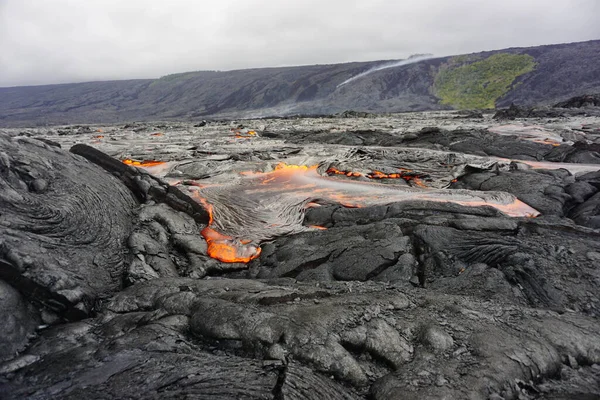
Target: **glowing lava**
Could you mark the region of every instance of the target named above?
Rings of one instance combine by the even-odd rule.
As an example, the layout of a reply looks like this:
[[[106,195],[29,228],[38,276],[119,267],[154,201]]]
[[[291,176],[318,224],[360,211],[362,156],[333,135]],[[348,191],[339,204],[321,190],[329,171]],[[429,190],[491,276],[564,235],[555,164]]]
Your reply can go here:
[[[249,130],[245,131],[237,129],[232,129],[230,130],[234,133],[234,137],[237,138],[250,138],[255,137],[257,136],[257,132],[253,130]]]
[[[347,207],[364,207],[410,201],[447,202],[471,207],[486,206],[493,207],[510,216],[527,217],[540,215],[537,211],[508,193],[440,189],[436,190],[411,187],[401,187],[371,182],[337,179],[332,171],[332,176],[323,176],[318,173],[317,166],[308,166],[279,164],[273,171],[265,173],[246,173],[234,182],[223,185],[209,185],[197,189],[192,195],[208,210],[210,217],[209,225],[201,232],[208,243],[208,255],[225,262],[247,262],[261,255],[258,243],[281,236],[320,228],[303,226],[305,209],[321,204],[340,204]]]
[[[129,159],[125,159],[121,161],[125,164],[134,166],[139,167],[151,167],[165,164],[165,162],[163,161],[148,160],[140,161]]]
[[[250,245],[249,241],[236,239],[219,233],[208,226],[200,232],[207,242],[207,251],[209,256],[223,262],[231,263],[236,262],[246,263],[256,258],[261,254],[261,247]]]
[[[327,169],[326,173],[330,175],[342,175],[350,177],[359,177],[363,176],[363,174],[359,172],[347,171],[338,170],[338,169],[334,167],[331,167]]]
[[[207,242],[207,252],[209,256],[223,262],[232,263],[237,262],[246,263],[258,257],[261,253],[261,248],[257,246],[252,245],[251,241],[236,239],[230,236],[224,235],[211,228],[214,220],[213,213],[213,207],[205,199],[195,195],[194,197],[204,206],[209,215],[209,223],[201,232],[201,234]]]
[[[407,182],[411,182],[415,185],[421,187],[427,187],[422,181],[418,174],[413,173],[410,169],[399,168],[397,173],[391,173],[387,174],[383,172],[376,170],[366,174],[354,171],[339,170],[334,167],[329,167],[326,172],[329,175],[343,175],[349,177],[366,177],[370,179],[402,179]]]

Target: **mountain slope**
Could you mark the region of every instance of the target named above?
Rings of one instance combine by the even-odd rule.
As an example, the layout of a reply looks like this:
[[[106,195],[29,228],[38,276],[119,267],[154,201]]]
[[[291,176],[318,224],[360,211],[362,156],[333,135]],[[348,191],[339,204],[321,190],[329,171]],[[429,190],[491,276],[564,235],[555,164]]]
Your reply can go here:
[[[583,93],[600,92],[600,40],[576,43],[500,50],[461,56],[422,60],[411,64],[377,70],[344,84],[345,80],[392,62],[384,61],[227,71],[204,71],[170,75],[154,80],[131,80],[24,87],[0,88],[0,126],[73,123],[115,122],[137,120],[180,119],[196,119],[208,117],[229,117],[334,113],[350,109],[374,112],[393,112],[473,107],[505,106],[513,102],[522,105],[549,104]],[[500,60],[531,60],[510,73],[510,65],[494,62]],[[474,102],[467,101],[469,96],[479,98]],[[440,86],[444,74],[450,77]]]

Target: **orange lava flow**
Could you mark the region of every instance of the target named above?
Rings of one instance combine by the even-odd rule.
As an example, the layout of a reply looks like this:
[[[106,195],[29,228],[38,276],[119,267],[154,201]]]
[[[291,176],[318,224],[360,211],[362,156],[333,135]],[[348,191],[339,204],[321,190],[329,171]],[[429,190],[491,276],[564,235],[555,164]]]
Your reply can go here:
[[[209,256],[223,262],[230,263],[246,263],[260,256],[262,250],[260,247],[252,245],[250,240],[237,240],[230,236],[224,235],[216,231],[210,227],[213,223],[213,207],[205,199],[194,193],[194,197],[202,204],[209,215],[209,220],[208,224],[201,232],[201,234],[207,242],[207,252]]]
[[[427,187],[422,181],[418,175],[407,169],[399,169],[400,172],[387,174],[381,171],[375,170],[365,175],[359,172],[340,170],[334,167],[329,167],[326,172],[329,175],[343,175],[349,177],[360,177],[364,176],[370,179],[402,179],[407,182],[411,182],[415,185],[421,187]]]
[[[307,166],[305,165],[293,165],[287,164],[283,162],[280,162],[275,166],[274,171],[284,171],[288,172],[301,171],[306,171],[311,170],[316,171],[318,165]],[[272,174],[274,173],[272,172],[270,173],[264,173],[267,174]],[[280,175],[278,174],[273,174],[275,175]]]
[[[308,227],[315,229],[322,230],[327,230],[328,228],[322,226],[316,225],[309,225]]]
[[[338,170],[338,169],[334,167],[331,167],[327,169],[326,173],[330,175],[342,175],[350,177],[359,177],[363,176],[363,174],[359,172],[347,171]]]
[[[539,215],[537,211],[508,193],[410,187],[402,187],[366,181],[337,179],[333,176],[343,174],[331,170],[324,176],[317,171],[317,166],[291,165],[280,163],[270,172],[245,172],[240,179],[226,185],[208,185],[191,193],[204,207],[209,214],[209,224],[200,232],[208,244],[208,255],[223,262],[250,262],[262,253],[257,243],[283,235],[314,229],[325,229],[320,226],[302,226],[306,208],[328,204],[338,204],[351,208],[357,208],[411,201],[450,203],[472,207],[486,206],[495,208],[508,216],[523,217],[533,217]],[[404,179],[406,171],[390,174],[372,171],[373,179]],[[410,177],[416,177],[413,172]]]
[[[162,161],[148,160],[140,161],[129,159],[125,159],[121,161],[125,164],[134,166],[139,167],[149,167],[166,164],[164,163],[166,162]]]
[[[261,253],[261,248],[253,245],[249,245],[250,242],[246,240],[237,240],[229,236],[221,234],[208,226],[200,232],[207,242],[207,251],[209,256],[223,262],[230,263],[239,262],[246,263],[258,257]]]
[[[420,187],[427,187],[422,181],[418,175],[411,172],[411,170],[404,169],[400,169],[400,173],[393,173],[387,174],[377,170],[373,171],[367,175],[368,178],[373,179],[402,179],[407,182],[411,182]]]
[[[561,145],[561,143],[551,139],[546,138],[548,139],[540,140],[532,140],[533,142],[538,143],[545,144],[549,144],[555,147],[557,147]]]
[[[249,138],[256,137],[257,135],[256,131],[252,130],[246,131],[245,132],[237,129],[232,129],[232,131],[234,134],[235,138]]]

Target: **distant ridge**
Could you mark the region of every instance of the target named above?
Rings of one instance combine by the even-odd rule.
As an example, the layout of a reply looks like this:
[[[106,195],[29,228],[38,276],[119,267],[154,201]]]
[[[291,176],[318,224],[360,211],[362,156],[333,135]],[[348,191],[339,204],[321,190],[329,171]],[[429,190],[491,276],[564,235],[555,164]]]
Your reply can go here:
[[[447,109],[473,107],[506,106],[513,102],[520,105],[552,104],[577,95],[600,92],[600,40],[585,42],[499,50],[448,57],[423,59],[393,67],[380,67],[395,60],[274,68],[264,68],[229,71],[201,71],[169,75],[155,80],[148,79],[0,88],[0,126],[30,126],[51,124],[102,123],[149,120],[259,117],[298,114],[327,114],[350,110],[380,113]]]

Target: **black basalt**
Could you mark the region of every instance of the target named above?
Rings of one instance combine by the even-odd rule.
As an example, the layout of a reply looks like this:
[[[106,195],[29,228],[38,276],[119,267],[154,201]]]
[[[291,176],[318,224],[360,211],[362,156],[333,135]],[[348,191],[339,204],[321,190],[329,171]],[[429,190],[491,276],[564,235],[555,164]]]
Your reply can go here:
[[[0,140],[0,206],[2,213],[0,224],[0,278],[55,312],[68,319],[80,319],[92,313],[98,300],[105,298],[122,288],[122,277],[128,257],[122,246],[133,227],[133,212],[136,202],[130,191],[115,178],[107,174],[97,166],[38,140],[23,138],[11,138],[1,135]]]

